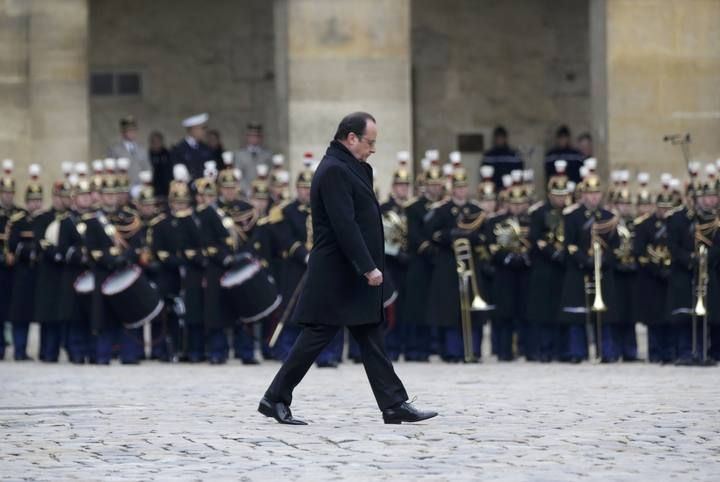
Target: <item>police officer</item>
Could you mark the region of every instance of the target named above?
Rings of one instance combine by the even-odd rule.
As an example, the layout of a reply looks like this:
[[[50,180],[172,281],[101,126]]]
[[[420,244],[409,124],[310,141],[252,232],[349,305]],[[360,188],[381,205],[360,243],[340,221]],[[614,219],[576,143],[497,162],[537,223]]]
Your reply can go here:
[[[438,328],[439,351],[442,359],[449,362],[458,362],[464,360],[461,320],[457,264],[452,244],[456,239],[465,238],[477,243],[485,216],[477,202],[468,198],[467,175],[464,168],[458,168],[452,173],[450,197],[433,205],[425,220],[427,234],[436,250],[434,258],[427,311],[428,322]],[[472,330],[474,352],[479,355],[482,339],[482,327],[475,323]]]
[[[530,228],[528,238],[531,245],[530,256],[532,267],[530,276],[527,315],[530,331],[536,335],[535,355],[540,362],[548,362],[559,358],[558,324],[557,319],[565,268],[566,254],[564,246],[564,227],[562,210],[569,204],[568,178],[565,174],[565,160],[559,160],[554,162],[556,174],[550,177],[547,188],[547,200],[536,203],[529,209],[530,219]]]

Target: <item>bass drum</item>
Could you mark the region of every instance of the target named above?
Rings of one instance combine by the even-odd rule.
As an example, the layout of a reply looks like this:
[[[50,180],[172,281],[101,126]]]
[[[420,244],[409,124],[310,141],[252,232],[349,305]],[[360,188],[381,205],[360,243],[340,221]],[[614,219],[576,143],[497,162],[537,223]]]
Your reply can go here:
[[[95,289],[95,279],[94,274],[90,271],[85,271],[78,276],[74,282],[73,285],[76,295],[76,300],[79,306],[81,312],[84,317],[89,318],[91,314],[93,293]]]
[[[162,311],[164,304],[156,288],[146,278],[139,267],[133,266],[114,273],[107,278],[102,286],[102,294],[113,316],[118,320],[122,320],[125,327],[130,328],[140,327],[150,322]]]
[[[282,300],[274,280],[263,268],[257,260],[247,253],[240,260],[238,266],[226,272],[220,279],[220,285],[225,291],[225,295],[229,302],[234,314],[238,320],[244,323],[251,323],[259,320],[269,315],[279,306]]]

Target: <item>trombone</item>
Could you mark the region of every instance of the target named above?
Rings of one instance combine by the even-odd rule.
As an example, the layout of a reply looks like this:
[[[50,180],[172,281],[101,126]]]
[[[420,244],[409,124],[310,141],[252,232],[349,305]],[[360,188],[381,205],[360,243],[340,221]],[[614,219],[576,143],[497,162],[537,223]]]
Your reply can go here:
[[[697,319],[699,316],[702,320],[702,354],[700,359],[703,364],[707,363],[707,339],[708,323],[707,310],[705,304],[705,299],[707,295],[708,275],[708,253],[707,246],[700,240],[697,247],[697,257],[698,261],[697,270],[697,276],[695,282],[695,291],[696,303],[693,310],[692,325],[692,347],[693,355],[697,357]]]
[[[465,362],[472,362],[477,359],[474,352],[473,344],[472,321],[472,311],[487,311],[493,308],[481,297],[479,292],[471,244],[468,238],[458,238],[453,243],[453,250],[457,265],[460,300],[461,321],[464,353],[464,358]]]
[[[597,329],[596,340],[597,358],[602,359],[602,312],[607,311],[607,307],[604,302],[602,294],[602,246],[598,235],[593,235],[593,257],[594,279],[594,298],[591,310],[596,313],[596,321]]]

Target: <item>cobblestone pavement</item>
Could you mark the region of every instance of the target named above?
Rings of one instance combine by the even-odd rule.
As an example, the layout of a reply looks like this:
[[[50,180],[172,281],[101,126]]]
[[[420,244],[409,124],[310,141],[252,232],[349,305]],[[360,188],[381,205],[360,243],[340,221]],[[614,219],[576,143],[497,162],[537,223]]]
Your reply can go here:
[[[281,426],[255,412],[257,402],[279,364],[248,367],[233,363],[223,366],[146,364],[139,366],[98,367],[5,362],[0,363],[0,478],[4,480],[446,480],[536,480],[540,481],[587,480],[720,480],[720,368],[661,367],[636,364],[610,366],[587,364],[577,366],[485,363],[479,365],[397,364],[397,370],[420,407],[439,409],[441,415],[425,424],[395,426],[382,424],[361,366],[346,363],[338,370],[313,368],[296,392],[294,413],[312,424],[306,427]]]

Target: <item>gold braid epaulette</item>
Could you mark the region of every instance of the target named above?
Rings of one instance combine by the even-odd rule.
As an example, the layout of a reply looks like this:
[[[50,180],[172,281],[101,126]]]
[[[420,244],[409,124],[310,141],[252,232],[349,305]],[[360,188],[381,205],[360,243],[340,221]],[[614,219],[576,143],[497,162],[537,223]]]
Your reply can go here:
[[[142,225],[141,221],[138,217],[134,216],[132,221],[128,224],[124,225],[116,225],[116,228],[125,241],[131,238],[141,229]]]
[[[593,223],[592,228],[592,233],[598,235],[603,235],[609,233],[614,230],[617,226],[619,222],[620,218],[614,214],[611,218],[606,221],[602,222],[597,222]]]
[[[477,230],[484,221],[486,216],[484,212],[480,211],[474,220],[468,223],[458,222],[458,228],[470,231]]]

